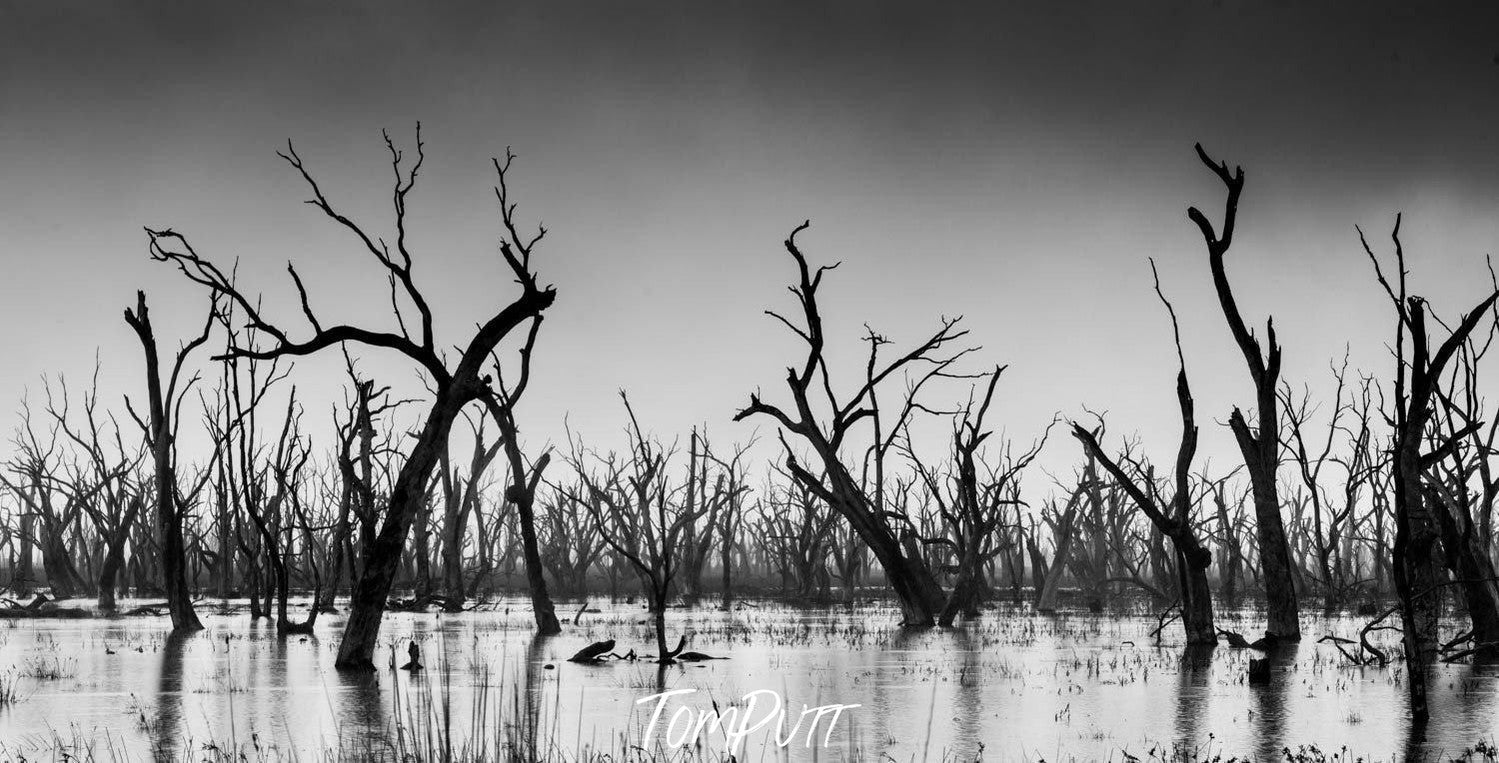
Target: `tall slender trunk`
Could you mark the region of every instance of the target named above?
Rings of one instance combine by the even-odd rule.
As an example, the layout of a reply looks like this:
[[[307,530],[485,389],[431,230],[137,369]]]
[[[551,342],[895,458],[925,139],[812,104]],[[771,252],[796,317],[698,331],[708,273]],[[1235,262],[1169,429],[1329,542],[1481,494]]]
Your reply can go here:
[[[173,438],[175,434],[172,419],[174,400],[168,399],[175,390],[163,388],[157,346],[150,321],[144,292],[139,292],[135,312],[126,309],[125,317],[140,339],[145,354],[147,387],[149,402],[148,440],[151,447],[154,470],[154,483],[158,523],[161,540],[161,561],[164,579],[163,584],[174,633],[202,630],[202,626],[194,610],[188,583],[182,513],[177,500],[177,481]],[[187,354],[206,339],[213,314],[210,310],[210,322],[200,337],[179,351],[171,376],[173,388]]]
[[[1267,353],[1244,322],[1226,274],[1224,256],[1231,246],[1244,179],[1242,168],[1231,174],[1226,163],[1215,163],[1199,144],[1195,147],[1200,160],[1225,184],[1227,195],[1221,232],[1215,232],[1205,216],[1193,206],[1187,214],[1201,231],[1208,250],[1210,268],[1217,296],[1233,337],[1245,359],[1256,393],[1257,429],[1252,432],[1242,412],[1236,407],[1228,420],[1242,455],[1252,484],[1262,576],[1265,588],[1269,631],[1286,640],[1300,640],[1299,609],[1290,556],[1276,485],[1280,446],[1277,387],[1280,374],[1282,353],[1271,318],[1266,321]]]

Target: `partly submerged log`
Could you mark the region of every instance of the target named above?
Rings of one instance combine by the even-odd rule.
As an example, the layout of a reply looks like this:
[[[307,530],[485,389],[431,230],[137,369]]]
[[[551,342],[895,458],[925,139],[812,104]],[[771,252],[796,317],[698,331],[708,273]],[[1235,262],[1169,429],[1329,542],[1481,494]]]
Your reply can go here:
[[[1271,651],[1281,644],[1281,639],[1276,633],[1266,630],[1264,636],[1252,642],[1247,641],[1241,634],[1223,629],[1218,629],[1218,634],[1226,639],[1229,647],[1240,649],[1248,648],[1263,651]]]
[[[23,605],[11,600],[5,600],[7,606],[0,608],[0,619],[20,619],[43,618],[78,619],[93,617],[94,613],[86,609],[74,607],[60,607],[43,595],[39,595],[29,604]]]
[[[456,599],[440,594],[433,593],[415,597],[410,599],[390,600],[387,604],[388,611],[405,612],[425,612],[434,607],[450,612],[463,611],[462,602]]]
[[[596,642],[580,650],[567,660],[570,662],[579,663],[590,663],[602,661],[615,647],[615,640],[610,639]]]
[[[1237,649],[1250,648],[1251,644],[1239,633],[1219,628],[1218,633],[1225,638],[1229,647]]]
[[[49,609],[34,610],[8,608],[0,609],[0,620],[27,619],[45,619],[49,618],[64,619],[82,619],[94,617],[94,613],[86,609],[69,607],[68,608],[54,607]]]
[[[676,657],[677,660],[685,662],[696,662],[712,660],[729,659],[726,657],[717,657],[694,651],[689,651],[678,654]]]

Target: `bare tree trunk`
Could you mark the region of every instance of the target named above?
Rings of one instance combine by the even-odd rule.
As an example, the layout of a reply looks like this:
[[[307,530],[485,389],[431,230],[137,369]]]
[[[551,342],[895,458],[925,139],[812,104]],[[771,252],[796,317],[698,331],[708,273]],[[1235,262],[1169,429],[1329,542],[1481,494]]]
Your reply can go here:
[[[1242,168],[1230,174],[1226,164],[1215,163],[1198,143],[1196,147],[1199,159],[1221,179],[1228,191],[1221,234],[1215,232],[1203,214],[1194,207],[1189,209],[1189,217],[1199,226],[1208,248],[1210,267],[1220,304],[1235,340],[1245,358],[1256,392],[1257,430],[1250,430],[1243,413],[1236,406],[1228,420],[1243,456],[1252,486],[1260,560],[1267,598],[1267,630],[1284,640],[1300,641],[1299,609],[1288,543],[1281,514],[1276,480],[1280,448],[1277,388],[1281,365],[1281,348],[1277,341],[1272,319],[1266,321],[1268,355],[1264,354],[1258,341],[1245,325],[1226,275],[1223,259],[1231,244],[1236,221],[1236,212],[1244,178]]]
[[[98,606],[101,611],[113,611],[116,607],[116,598],[119,574],[125,559],[124,554],[130,531],[138,516],[142,499],[134,496],[129,502],[125,513],[111,534],[105,538],[106,552],[100,567],[98,590]]]
[[[372,669],[380,625],[412,524],[421,510],[439,455],[447,446],[454,420],[468,403],[479,401],[508,412],[530,378],[529,362],[543,312],[555,302],[555,288],[540,286],[530,263],[534,247],[545,235],[545,229],[524,238],[516,225],[515,206],[508,195],[507,174],[513,155],[493,162],[497,177],[496,193],[502,228],[499,252],[521,293],[479,325],[453,366],[439,353],[431,307],[411,276],[413,259],[406,236],[406,202],[424,158],[419,125],[414,160],[406,160],[387,135],[386,144],[396,178],[392,194],[397,235],[391,244],[380,243],[352,220],[334,209],[292,145],[280,156],[300,174],[313,195],[312,204],[355,238],[378,264],[391,285],[390,300],[400,326],[400,334],[319,321],[311,308],[304,283],[293,267],[288,268],[297,291],[303,317],[312,330],[311,339],[295,340],[261,313],[261,301],[248,299],[219,267],[200,257],[185,237],[171,230],[148,230],[150,255],[156,260],[173,264],[187,278],[232,304],[270,347],[230,346],[226,357],[269,359],[305,356],[348,343],[394,350],[419,366],[434,388],[432,405],[413,447],[394,481],[383,523],[363,552],[363,563],[336,662],[337,667]],[[502,368],[487,368],[503,340],[527,326],[517,382],[507,386]],[[419,316],[409,324],[402,316],[403,303]]]
[[[1097,438],[1103,424],[1091,432],[1074,422],[1073,434],[1083,445],[1086,453],[1103,467],[1150,520],[1155,531],[1171,539],[1174,548],[1183,623],[1188,646],[1216,646],[1217,638],[1206,571],[1211,563],[1213,555],[1202,546],[1193,529],[1193,503],[1190,488],[1191,462],[1197,449],[1198,429],[1195,423],[1195,403],[1191,395],[1175,310],[1161,291],[1157,276],[1155,290],[1170,314],[1180,367],[1176,388],[1182,423],[1182,433],[1174,470],[1175,494],[1168,506],[1158,503],[1153,468],[1135,466],[1135,475],[1128,474],[1104,452]]]
[[[1378,260],[1360,231],[1360,240],[1375,269],[1378,280],[1392,302],[1398,317],[1395,353],[1397,363],[1392,417],[1394,461],[1393,473],[1395,534],[1394,547],[1394,584],[1400,600],[1412,719],[1420,726],[1429,719],[1427,688],[1429,669],[1440,649],[1439,624],[1443,594],[1441,587],[1444,572],[1439,545],[1439,524],[1424,490],[1423,479],[1428,463],[1421,449],[1432,412],[1432,402],[1445,367],[1463,342],[1499,299],[1499,290],[1489,295],[1455,327],[1435,353],[1430,352],[1425,300],[1407,293],[1405,260],[1399,237],[1400,219],[1398,215],[1392,234],[1395,247],[1398,290],[1387,281]],[[1407,356],[1406,341],[1411,345]]]
[[[202,630],[202,626],[194,610],[186,574],[185,542],[183,532],[183,516],[177,501],[177,479],[175,465],[174,440],[176,433],[172,420],[179,373],[188,354],[207,339],[215,312],[210,310],[210,319],[199,338],[185,345],[178,355],[167,387],[163,388],[156,344],[144,292],[138,292],[137,308],[133,311],[126,309],[125,318],[138,335],[145,353],[149,414],[147,436],[153,458],[155,494],[160,535],[164,590],[174,633]]]
[[[1063,514],[1060,518],[1054,533],[1055,541],[1054,559],[1050,565],[1036,600],[1036,608],[1038,612],[1055,612],[1056,600],[1062,579],[1065,573],[1074,537],[1073,527],[1084,486],[1080,485],[1072,495]]]
[[[377,644],[380,626],[402,557],[402,552],[410,526],[426,499],[426,486],[436,465],[441,449],[445,448],[453,422],[466,400],[449,387],[438,391],[438,396],[416,443],[401,469],[391,492],[386,517],[372,545],[364,554],[360,577],[351,596],[351,608],[340,645],[336,665],[341,668],[374,669],[373,654]]]

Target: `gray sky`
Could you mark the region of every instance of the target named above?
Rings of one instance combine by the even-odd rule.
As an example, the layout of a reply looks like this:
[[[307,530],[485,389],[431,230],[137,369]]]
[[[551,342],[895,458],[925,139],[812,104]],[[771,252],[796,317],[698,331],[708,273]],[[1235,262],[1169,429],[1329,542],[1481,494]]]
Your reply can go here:
[[[1487,277],[1482,260],[1499,238],[1499,11],[1492,4],[1322,3],[919,3],[214,4],[0,2],[0,321],[0,400],[14,401],[44,373],[86,374],[98,347],[111,395],[139,388],[139,349],[119,313],[145,287],[165,341],[197,329],[203,295],[146,256],[142,225],[176,227],[222,264],[240,258],[242,278],[290,328],[303,329],[283,269],[295,259],[323,319],[388,321],[383,278],[354,242],[301,202],[306,189],[273,153],[291,138],[338,206],[379,232],[389,230],[389,171],[379,129],[409,143],[414,122],[422,120],[429,159],[409,206],[418,275],[450,344],[510,295],[495,245],[489,157],[514,146],[521,213],[550,227],[538,268],[561,294],[548,320],[522,425],[535,437],[560,437],[563,414],[590,439],[614,438],[623,418],[614,391],[624,386],[649,426],[668,434],[705,421],[720,440],[746,438],[753,427],[728,421],[757,385],[774,400],[799,349],[761,310],[788,305],[792,267],[779,242],[804,217],[814,222],[801,242],[814,260],[845,262],[824,287],[830,332],[855,353],[863,321],[901,341],[917,340],[942,314],[963,314],[986,363],[1010,363],[997,421],[1026,438],[1058,411],[1109,410],[1113,432],[1139,431],[1156,457],[1170,457],[1177,434],[1169,324],[1150,290],[1149,255],[1179,311],[1208,454],[1225,459],[1233,446],[1220,422],[1251,387],[1212,295],[1205,254],[1185,207],[1196,203],[1218,220],[1224,192],[1191,151],[1196,140],[1249,175],[1229,271],[1252,324],[1273,312],[1286,349],[1286,378],[1322,382],[1328,360],[1351,343],[1354,364],[1388,374],[1389,313],[1353,232],[1359,223],[1383,246],[1395,212],[1404,210],[1414,287],[1448,315],[1479,300]],[[370,357],[366,370],[410,380],[409,363]],[[1058,439],[1054,469],[1077,459],[1076,443]],[[311,362],[297,372],[307,386],[335,365]]]

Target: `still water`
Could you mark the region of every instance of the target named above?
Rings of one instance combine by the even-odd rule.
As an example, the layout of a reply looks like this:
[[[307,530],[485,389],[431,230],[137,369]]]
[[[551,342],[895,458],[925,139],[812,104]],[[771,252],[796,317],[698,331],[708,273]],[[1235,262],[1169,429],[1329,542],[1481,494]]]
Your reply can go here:
[[[1333,646],[1314,642],[1325,634],[1356,638],[1364,618],[1307,619],[1305,643],[1277,651],[1270,685],[1247,684],[1247,661],[1261,653],[1221,647],[1206,654],[1187,654],[1176,626],[1168,626],[1159,647],[1148,635],[1158,624],[1153,616],[1070,614],[1051,616],[996,610],[961,629],[903,632],[895,610],[881,605],[811,610],[751,602],[728,613],[709,608],[668,612],[668,628],[689,635],[689,649],[728,659],[667,667],[627,660],[580,666],[564,660],[589,642],[614,637],[618,653],[651,651],[654,643],[644,610],[631,603],[599,604],[552,639],[535,639],[524,602],[514,599],[489,610],[458,614],[390,614],[382,661],[418,642],[428,670],[347,674],[332,669],[342,616],[325,615],[314,637],[277,638],[271,626],[200,605],[206,631],[184,639],[168,639],[166,618],[0,622],[0,673],[19,698],[0,707],[0,759],[204,759],[232,749],[248,759],[498,757],[511,745],[561,760],[687,744],[683,757],[724,758],[731,738],[710,725],[694,735],[691,722],[736,706],[748,733],[740,742],[738,760],[983,760],[1275,759],[1306,746],[1370,759],[1449,758],[1492,738],[1499,718],[1493,668],[1444,665],[1433,688],[1433,722],[1418,736],[1407,721],[1403,667],[1352,666]],[[1233,613],[1219,624],[1253,636],[1260,620],[1252,613]],[[802,715],[803,706],[858,705],[836,714]],[[770,712],[775,698],[790,708],[777,736]],[[678,690],[651,724],[658,692]],[[1387,651],[1398,652],[1398,636],[1382,634]],[[560,605],[565,621],[580,607]],[[753,709],[742,698],[758,691]]]

